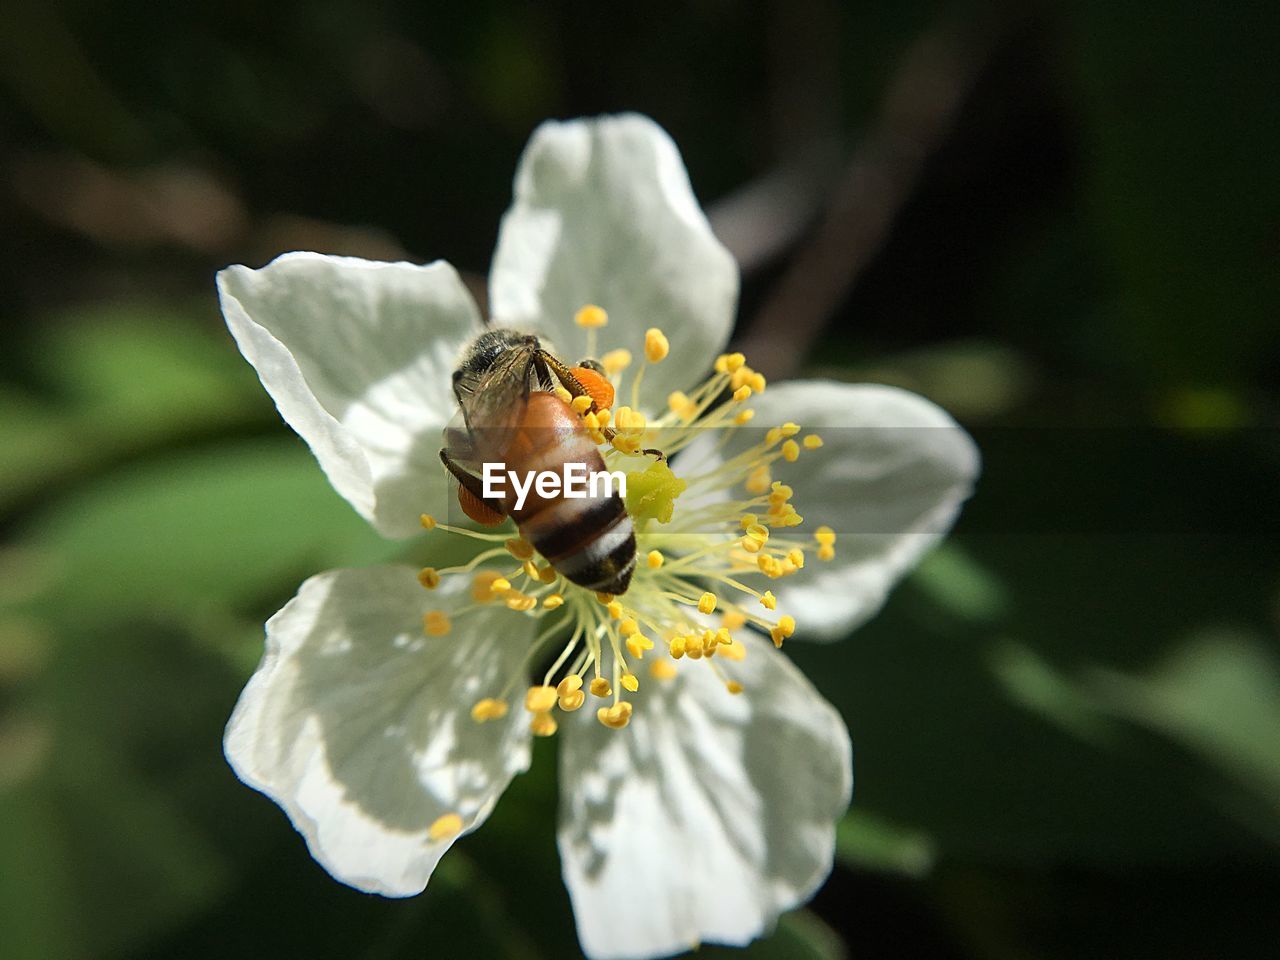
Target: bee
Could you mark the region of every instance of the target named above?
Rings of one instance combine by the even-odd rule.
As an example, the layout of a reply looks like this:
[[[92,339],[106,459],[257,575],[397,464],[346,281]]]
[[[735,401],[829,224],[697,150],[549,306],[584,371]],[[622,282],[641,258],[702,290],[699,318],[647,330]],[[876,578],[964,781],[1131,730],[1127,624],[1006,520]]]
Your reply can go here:
[[[543,348],[537,337],[497,327],[482,334],[468,346],[452,379],[459,410],[445,430],[441,461],[459,483],[458,498],[463,511],[478,523],[495,526],[511,516],[523,537],[566,579],[587,589],[616,595],[626,592],[636,565],[636,541],[632,522],[618,492],[611,487],[586,497],[542,496],[532,489],[520,507],[512,490],[500,498],[484,497],[483,463],[501,463],[509,471],[564,473],[564,464],[583,464],[588,474],[606,471],[603,457],[577,412],[554,391],[557,381],[572,397],[591,396],[593,410],[611,405],[613,391],[599,364],[587,359],[572,369]]]

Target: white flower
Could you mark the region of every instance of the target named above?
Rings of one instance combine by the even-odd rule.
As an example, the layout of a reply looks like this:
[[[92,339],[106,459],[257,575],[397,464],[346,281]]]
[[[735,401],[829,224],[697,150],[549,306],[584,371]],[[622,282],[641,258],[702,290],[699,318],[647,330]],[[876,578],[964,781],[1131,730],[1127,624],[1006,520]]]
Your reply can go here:
[[[658,487],[654,503],[633,509],[641,548],[631,589],[608,604],[559,577],[510,531],[490,535],[441,525],[426,537],[467,538],[485,548],[464,565],[441,570],[388,567],[331,571],[312,577],[267,625],[267,650],[227,726],[225,752],[240,777],[281,804],[323,867],[346,884],[392,897],[418,894],[452,841],[483,823],[509,781],[530,763],[530,736],[562,730],[560,852],[584,951],[593,958],[658,957],[706,940],[744,945],[813,893],[832,868],[834,828],[851,791],[851,746],[840,718],[777,648],[789,633],[834,639],[876,611],[893,583],[947,530],[971,488],[979,464],[972,442],[946,414],[919,397],[887,387],[811,382],[767,387],[739,355],[723,355],[738,296],[736,265],[709,231],[673,142],[647,118],[622,116],[540,126],[521,160],[489,280],[493,322],[535,331],[569,362],[600,355],[619,392],[609,462]],[[369,262],[296,252],[257,270],[233,266],[218,276],[228,326],[288,423],[306,440],[337,490],[385,536],[419,536],[449,511],[451,492],[437,456],[443,428],[455,410],[449,379],[464,345],[483,328],[477,308],[450,265]],[[635,449],[660,443],[687,489]],[[552,643],[561,653],[551,671],[529,688],[531,665]],[[669,524],[647,518],[674,504]]]

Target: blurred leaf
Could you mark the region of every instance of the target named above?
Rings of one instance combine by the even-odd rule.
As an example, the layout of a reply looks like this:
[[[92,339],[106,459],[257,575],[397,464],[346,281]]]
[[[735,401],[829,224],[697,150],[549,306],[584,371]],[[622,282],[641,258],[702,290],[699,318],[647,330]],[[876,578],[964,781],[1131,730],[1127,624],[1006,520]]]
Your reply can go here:
[[[289,595],[301,578],[331,566],[356,565],[386,558],[398,548],[380,538],[332,489],[304,445],[262,441],[234,444],[132,467],[65,499],[21,529],[19,541],[46,555],[61,575],[43,599],[49,615],[63,622],[84,622],[142,614],[175,616],[185,621],[217,609],[251,605]]]
[[[876,816],[853,809],[837,825],[836,858],[848,867],[919,877],[929,874],[937,855],[932,840],[923,832],[896,826]]]
[[[1010,604],[1007,591],[997,577],[974,558],[955,541],[942,543],[927,555],[913,575],[915,584],[937,604],[960,618],[977,622],[992,622],[998,620],[1009,612]]]

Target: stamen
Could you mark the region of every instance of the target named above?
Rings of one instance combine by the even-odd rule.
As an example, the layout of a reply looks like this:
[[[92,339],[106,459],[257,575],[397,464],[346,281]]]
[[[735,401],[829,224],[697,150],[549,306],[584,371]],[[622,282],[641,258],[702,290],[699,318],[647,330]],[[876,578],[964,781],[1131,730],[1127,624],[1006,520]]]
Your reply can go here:
[[[783,458],[789,462],[794,462],[799,459],[800,451],[800,446],[793,440],[788,439],[784,442],[781,449]]]
[[[807,449],[816,449],[823,446],[823,440],[818,434],[809,434],[803,438],[803,446]]]
[[[662,361],[669,353],[669,341],[659,328],[649,328],[645,335],[645,353],[649,362],[654,363]]]
[[[534,715],[530,723],[530,731],[534,736],[543,737],[549,737],[555,734],[558,728],[558,724],[549,712],[542,712]]]
[[[714,612],[717,602],[717,597],[713,594],[709,592],[704,592],[699,599],[697,605],[698,612],[709,615]]]
[[[418,580],[423,587],[429,590],[434,590],[440,585],[440,576],[438,572],[435,568],[425,567],[418,574]]]
[[[428,636],[438,637],[446,635],[450,632],[452,624],[448,616],[442,611],[430,611],[423,616],[423,630]]]
[[[425,513],[420,515],[420,521],[421,525],[425,530],[430,531],[434,529],[437,524],[435,519],[430,515]]]
[[[556,687],[548,685],[531,686],[526,693],[525,706],[528,711],[535,714],[544,713],[551,710],[556,704],[559,695]]]
[[[597,719],[604,725],[613,729],[622,729],[628,724],[632,714],[632,705],[626,701],[621,701],[610,707],[602,707],[597,710]]]
[[[678,671],[676,667],[670,660],[664,659],[655,659],[650,666],[650,675],[654,678],[660,680],[668,680],[672,679],[677,675]]]
[[[605,310],[593,304],[586,304],[574,314],[574,322],[580,327],[590,329],[604,327],[608,322],[608,316]]]
[[[610,376],[615,376],[627,368],[632,363],[632,356],[630,350],[620,348],[607,352],[601,359],[601,364]]]
[[[565,601],[563,595],[554,593],[547,596],[542,602],[544,609],[553,610],[563,605]]]
[[[655,570],[662,567],[664,560],[663,554],[657,550],[651,550],[648,554],[646,559],[648,567]]]
[[[464,824],[461,815],[451,812],[443,815],[432,822],[428,829],[428,837],[431,842],[438,842],[452,838],[458,835],[463,828]]]
[[[484,698],[472,706],[471,715],[472,719],[478,723],[482,723],[487,721],[504,717],[508,711],[508,705],[504,700],[493,698]]]
[[[612,692],[611,684],[603,677],[597,677],[592,680],[589,689],[592,695],[602,698],[610,696]]]

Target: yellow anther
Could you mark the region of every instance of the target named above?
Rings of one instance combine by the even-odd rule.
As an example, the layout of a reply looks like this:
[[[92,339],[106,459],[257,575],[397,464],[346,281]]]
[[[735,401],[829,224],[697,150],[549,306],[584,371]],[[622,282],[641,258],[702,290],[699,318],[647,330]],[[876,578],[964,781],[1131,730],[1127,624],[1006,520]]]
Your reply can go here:
[[[632,674],[628,672],[622,674],[620,681],[621,685],[628,691],[633,693],[637,691],[639,687],[639,680]]]
[[[501,577],[495,571],[485,570],[477,573],[473,579],[471,594],[473,600],[478,603],[484,603],[492,601],[496,597],[492,586]]]
[[[557,684],[556,689],[558,696],[562,697],[581,689],[583,682],[582,677],[576,674],[570,674],[566,676]]]
[[[726,629],[731,631],[739,628],[743,626],[747,623],[747,617],[741,612],[737,610],[730,610],[725,612],[722,618],[722,626]]]
[[[753,469],[747,478],[744,485],[747,491],[754,494],[761,494],[768,490],[771,479],[771,474],[768,465],[762,464]]]
[[[437,524],[435,519],[430,515],[425,513],[420,515],[420,523],[423,528],[428,531],[433,530]]]
[[[702,651],[704,656],[710,657],[714,655],[719,646],[719,638],[717,632],[710,630],[705,630],[702,635]]]
[[[730,680],[726,684],[726,688],[729,693],[735,695],[741,694],[744,688],[740,682]]]
[[[758,523],[758,515],[748,513],[741,516],[739,521],[740,527],[745,531],[749,530],[750,528]]]
[[[508,711],[508,704],[501,699],[485,698],[473,705],[471,712],[471,718],[479,724],[487,721],[504,717]]]
[[[555,609],[563,605],[565,601],[563,596],[557,593],[553,593],[544,598],[542,602],[544,609]]]
[[[592,695],[603,698],[611,695],[612,689],[608,680],[603,677],[596,677],[591,682],[589,688]]]
[[[779,481],[773,481],[771,484],[771,492],[769,498],[771,503],[783,503],[790,499],[794,494],[794,490],[790,486]]]
[[[794,462],[799,459],[800,451],[800,446],[793,440],[786,440],[783,444],[781,450],[784,459],[789,462]]]
[[[650,666],[650,675],[654,678],[660,680],[669,680],[675,677],[678,671],[674,663],[666,659],[655,659]]]
[[[789,637],[793,635],[796,627],[796,623],[793,617],[789,615],[784,615],[779,620],[777,626],[782,633],[784,637]]]
[[[491,583],[489,588],[493,594],[502,594],[512,590],[512,585],[508,579],[499,575]]]
[[[441,579],[438,572],[435,568],[427,567],[419,571],[418,576],[418,580],[423,587],[429,590],[433,590],[437,588]]]
[[[790,527],[798,526],[803,523],[803,517],[792,509],[778,522],[780,526]]]
[[[423,620],[424,631],[427,635],[437,637],[447,635],[451,629],[451,622],[448,616],[442,611],[431,611],[424,615]]]
[[[581,395],[572,398],[570,402],[570,407],[578,414],[585,414],[591,407],[594,402],[591,396],[585,395]]]
[[[608,316],[605,310],[593,304],[586,304],[574,314],[574,320],[577,325],[584,328],[599,328],[605,326],[608,321]]]
[[[745,365],[746,361],[745,355],[739,352],[724,355],[726,372],[733,373],[740,369]]]
[[[742,661],[746,656],[746,647],[740,642],[735,640],[729,644],[722,646],[719,651],[719,656],[735,661]]]
[[[782,437],[792,437],[799,433],[801,429],[800,426],[792,422],[786,422],[780,428]]]
[[[530,723],[530,731],[534,736],[545,737],[549,737],[555,734],[558,728],[558,724],[549,712],[536,713]]]
[[[753,372],[750,367],[744,365],[738,369],[731,372],[730,377],[730,389],[735,390],[744,385],[748,384]]]
[[[685,637],[681,635],[677,635],[669,641],[669,654],[672,659],[680,659],[686,653],[686,642]]]
[[[770,591],[766,591],[760,598],[760,602],[762,606],[769,610],[773,610],[776,609],[776,596]]]
[[[653,642],[642,634],[637,633],[626,638],[625,645],[628,652],[634,659],[642,659],[645,652],[653,648]]]
[[[632,356],[630,351],[624,348],[620,348],[607,352],[600,361],[606,373],[612,376],[625,370],[632,363]]]
[[[733,638],[728,628],[722,626],[715,631],[715,638],[717,643],[721,645],[728,645],[733,643]]]
[[[816,449],[823,446],[823,440],[818,434],[808,434],[803,439],[803,446],[807,449]]]
[[[664,557],[662,553],[656,549],[650,551],[647,555],[646,560],[647,564],[650,569],[658,569],[664,564]]]
[[[614,416],[614,425],[617,430],[626,432],[631,435],[643,434],[647,426],[647,420],[644,414],[627,406],[623,406],[618,408]]]
[[[661,330],[657,328],[649,328],[645,335],[645,354],[649,362],[654,363],[660,362],[668,356],[670,348],[668,340]]]
[[[512,591],[506,596],[505,601],[506,606],[511,610],[523,612],[531,610],[537,605],[537,599],[535,596],[524,594],[518,591]]]
[[[777,578],[781,576],[781,567],[777,560],[773,556],[761,555],[757,561],[758,569],[769,578]]]
[[[685,656],[692,660],[698,660],[702,658],[703,654],[703,649],[699,638],[695,636],[691,636],[686,639],[685,652]]]
[[[698,600],[697,608],[701,614],[710,614],[714,612],[717,604],[717,597],[712,593],[708,592],[704,592]]]
[[[550,564],[546,564],[538,569],[538,578],[541,583],[546,584],[550,584],[555,582],[558,576],[557,572]]]
[[[742,549],[749,553],[753,554],[757,553],[761,550],[762,546],[761,542],[753,539],[744,537],[740,542]]]
[[[531,560],[527,560],[522,564],[522,569],[526,576],[531,579],[540,582],[540,571],[537,565]]]
[[[550,710],[555,706],[558,696],[557,688],[549,685],[538,685],[529,687],[526,694],[525,703],[526,709],[533,713],[544,713]]]
[[[625,618],[619,623],[618,628],[620,634],[624,637],[628,637],[638,632],[640,627],[634,618]]]
[[[558,701],[559,708],[567,712],[571,712],[580,708],[585,702],[585,693],[580,690],[577,690],[561,696]]]
[[[829,561],[833,559],[835,555],[834,547],[824,544],[819,547],[818,554],[819,561]]]
[[[750,387],[745,384],[733,392],[732,399],[736,402],[743,402],[750,398],[752,392]]]
[[[428,831],[428,837],[431,842],[438,842],[456,837],[462,831],[464,824],[460,814],[450,812],[439,817],[430,824]]]
[[[627,725],[632,715],[632,705],[628,702],[622,701],[611,707],[602,707],[597,710],[597,719],[606,726],[615,729],[621,729]]]
[[[599,431],[601,425],[598,417],[596,413],[587,413],[582,417],[584,426],[590,431],[594,432]]]
[[[829,546],[833,546],[836,540],[836,533],[828,526],[824,525],[817,528],[814,534],[814,538],[820,545]]]
[[[612,441],[613,448],[624,454],[633,455],[639,451],[640,447],[640,442],[637,438],[630,436],[616,435]]]
[[[600,427],[604,427],[609,424],[612,415],[610,410],[606,408],[595,412],[595,416],[597,417]]]
[[[614,595],[610,593],[600,592],[596,592],[595,596],[598,602],[603,605],[607,605],[614,600]]]
[[[606,604],[606,609],[611,619],[620,620],[624,617],[623,607],[620,601],[614,600]]]
[[[753,372],[747,382],[755,392],[759,394],[764,392],[767,384],[766,378],[761,374],[757,372]]]
[[[675,391],[668,395],[667,404],[672,413],[686,421],[691,421],[697,414],[697,404],[681,391]]]
[[[765,446],[770,447],[775,445],[783,439],[781,428],[775,427],[770,429],[766,432],[765,439]]]
[[[520,535],[503,544],[509,554],[517,559],[528,559],[534,555],[534,545]]]
[[[804,564],[804,553],[801,548],[797,547],[788,551],[787,556],[788,561],[798,569],[803,568]]]
[[[736,414],[734,418],[734,423],[738,425],[744,425],[750,421],[755,415],[755,411],[751,409],[744,409]]]
[[[569,390],[558,384],[553,387],[554,394],[560,399],[567,404],[571,403],[573,397]]]
[[[769,538],[769,529],[758,523],[753,523],[746,528],[746,537],[760,544],[764,544]]]

